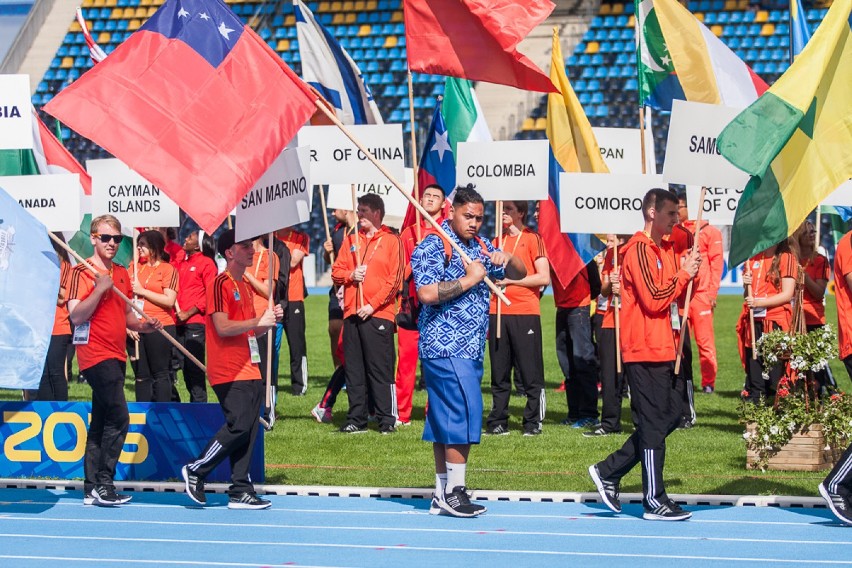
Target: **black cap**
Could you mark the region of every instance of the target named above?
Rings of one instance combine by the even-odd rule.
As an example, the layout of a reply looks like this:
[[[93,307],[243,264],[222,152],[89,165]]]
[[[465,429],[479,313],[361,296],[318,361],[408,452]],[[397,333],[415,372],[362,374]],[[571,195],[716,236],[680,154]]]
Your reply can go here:
[[[219,254],[223,257],[225,257],[225,251],[232,247],[235,243],[235,229],[228,229],[221,234],[218,239],[217,244],[217,250]]]

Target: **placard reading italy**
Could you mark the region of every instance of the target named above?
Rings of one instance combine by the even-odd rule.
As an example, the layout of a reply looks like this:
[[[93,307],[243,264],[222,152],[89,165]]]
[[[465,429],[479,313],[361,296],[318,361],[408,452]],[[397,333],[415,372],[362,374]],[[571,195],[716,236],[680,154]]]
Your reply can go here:
[[[145,179],[118,159],[87,160],[86,167],[92,178],[92,217],[104,214],[111,214],[118,218],[122,224],[131,227],[141,227],[154,226],[175,227],[179,225],[179,208],[161,189]]]
[[[547,198],[548,186],[548,160],[549,156],[547,140],[527,140],[523,141],[463,142],[458,144],[456,174],[458,185],[474,184],[485,200],[538,200]]]
[[[381,173],[362,151],[336,126],[306,126],[299,131],[298,138],[299,146],[309,146],[311,150],[310,155],[310,173],[312,182],[319,185],[334,184],[387,183],[387,177]],[[355,125],[346,127],[382,165],[394,177],[401,182],[404,175],[404,151],[401,124],[386,124],[384,125]]]
[[[51,174],[49,175],[36,175],[0,177],[0,186],[25,209],[44,225],[48,231],[77,231],[80,225],[81,211],[81,197],[82,189],[78,174]]]
[[[387,183],[383,184],[371,183],[354,184],[356,198],[369,193],[375,194],[382,198],[385,208],[385,219],[396,218],[404,218],[409,202],[401,192],[394,186]],[[335,184],[329,186],[326,207],[331,210],[336,209],[353,210],[352,191],[352,185],[343,185]],[[407,193],[411,194],[413,190],[413,169],[405,167],[404,183],[403,187]]]
[[[732,225],[743,190],[739,188],[707,187],[703,205],[702,219],[716,224],[727,225]],[[686,185],[688,210],[690,219],[697,219],[698,206],[701,190],[701,186]]]
[[[723,157],[716,145],[717,138],[723,130],[742,110],[724,106],[675,100],[673,104],[663,172],[663,178],[667,183],[734,188],[744,188],[749,180],[749,175],[736,167]]]
[[[14,75],[0,75],[0,150],[13,149],[33,149],[33,118],[30,94],[29,75],[22,74]]]
[[[640,129],[593,127],[592,129],[604,160],[611,174],[642,174]]]
[[[626,233],[631,234],[643,226],[642,200],[647,191],[655,187],[664,187],[661,175],[572,173],[560,173],[559,189],[561,228],[563,232],[604,234],[609,233]]]
[[[263,176],[237,205],[235,231],[237,240],[244,240],[308,221],[310,217],[312,187],[309,175],[309,161],[310,147],[300,147],[283,151]]]

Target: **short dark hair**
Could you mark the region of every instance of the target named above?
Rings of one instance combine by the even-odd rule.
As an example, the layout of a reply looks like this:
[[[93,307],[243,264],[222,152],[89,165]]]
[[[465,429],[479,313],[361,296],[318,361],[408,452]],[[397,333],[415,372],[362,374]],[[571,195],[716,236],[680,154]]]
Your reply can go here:
[[[379,211],[382,219],[385,217],[385,206],[382,198],[375,194],[371,193],[367,193],[358,197],[357,201],[359,205],[363,205],[368,207],[374,211]]]
[[[453,207],[459,207],[470,203],[483,204],[484,206],[484,200],[479,192],[476,191],[474,184],[467,184],[469,185],[457,187],[455,193],[452,203]]]
[[[443,188],[443,187],[436,183],[432,183],[427,185],[427,186],[423,188],[423,192],[428,189],[436,189],[441,192],[442,196],[446,197],[446,192]]]
[[[676,207],[678,204],[678,199],[674,192],[667,189],[657,188],[653,188],[647,192],[643,199],[642,208],[643,216],[647,221],[648,217],[648,213],[650,209],[658,209],[667,201],[673,203]]]

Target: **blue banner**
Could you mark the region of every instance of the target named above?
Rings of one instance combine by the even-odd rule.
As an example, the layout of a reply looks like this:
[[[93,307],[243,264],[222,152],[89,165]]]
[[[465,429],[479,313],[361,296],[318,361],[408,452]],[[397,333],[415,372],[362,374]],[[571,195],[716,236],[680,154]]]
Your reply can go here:
[[[34,478],[83,479],[83,461],[91,404],[80,402],[2,402],[0,406],[0,478]],[[209,440],[225,422],[219,404],[143,403],[129,403],[130,427],[116,471],[116,480],[159,481],[181,479],[180,468],[197,458]],[[264,479],[263,429],[261,427],[252,455],[250,474],[253,481],[262,483]],[[230,482],[230,465],[227,459],[205,480],[209,482]]]

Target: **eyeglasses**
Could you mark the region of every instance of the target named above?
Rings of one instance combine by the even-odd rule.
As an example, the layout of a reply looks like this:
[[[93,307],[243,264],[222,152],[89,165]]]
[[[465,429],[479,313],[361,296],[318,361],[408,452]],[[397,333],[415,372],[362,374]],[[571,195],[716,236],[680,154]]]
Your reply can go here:
[[[109,243],[111,239],[117,245],[121,243],[125,235],[120,234],[116,235],[102,234],[95,233],[91,235],[98,239],[103,243]]]

